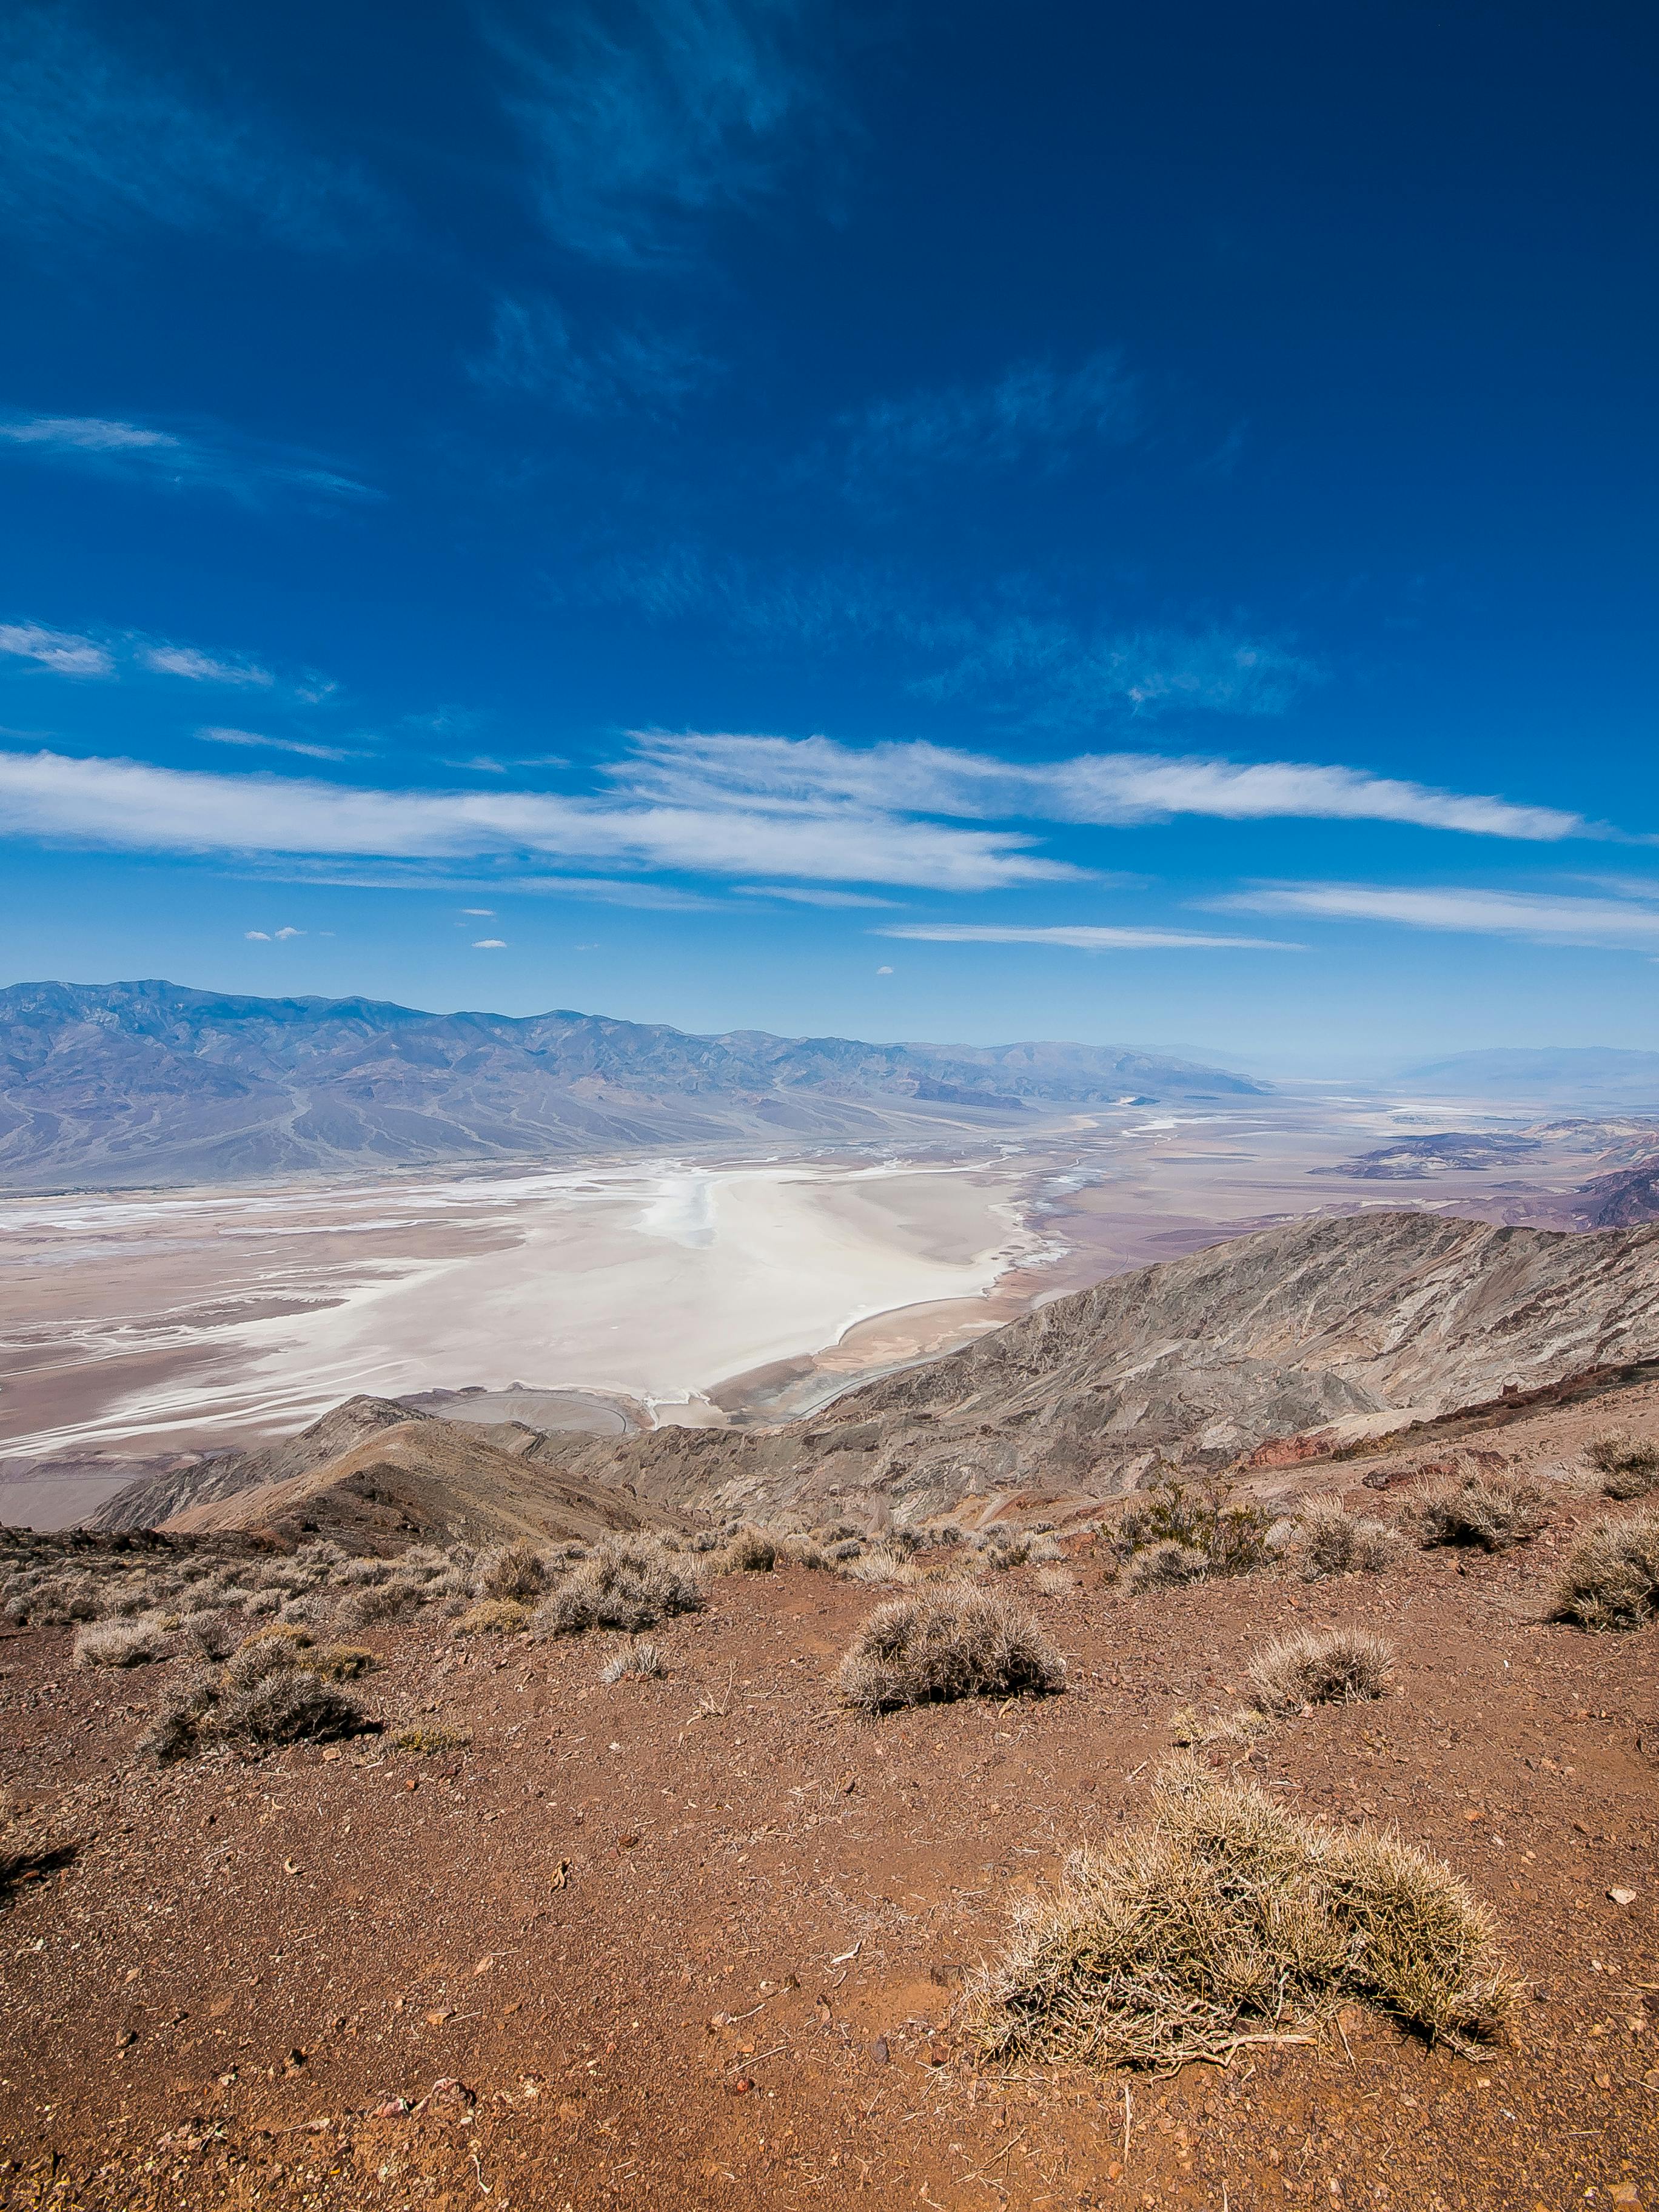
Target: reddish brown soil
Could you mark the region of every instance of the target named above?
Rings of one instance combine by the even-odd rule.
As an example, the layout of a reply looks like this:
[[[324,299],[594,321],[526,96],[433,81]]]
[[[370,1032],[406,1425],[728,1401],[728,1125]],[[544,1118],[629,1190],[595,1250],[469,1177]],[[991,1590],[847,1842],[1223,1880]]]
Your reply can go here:
[[[482,1649],[427,1626],[386,1634],[365,1694],[389,1722],[466,1728],[469,1749],[417,1757],[373,1739],[242,1766],[204,1761],[162,1772],[134,1762],[132,1743],[168,1669],[76,1674],[64,1630],[25,1631],[0,1645],[4,1783],[83,1839],[73,1863],[21,1887],[0,1920],[0,2200],[24,2207],[475,2206],[532,2211],[873,2203],[996,2212],[996,2208],[1376,2206],[1407,2212],[1659,2203],[1659,1631],[1595,1637],[1543,1622],[1547,1589],[1573,1522],[1596,1507],[1581,1468],[1539,1541],[1498,1559],[1417,1553],[1389,1575],[1304,1587],[1277,1574],[1132,1601],[1107,1591],[1085,1547],[1073,1593],[1042,1595],[1030,1569],[1010,1576],[1070,1657],[1071,1687],[1043,1704],[948,1706],[861,1723],[836,1707],[832,1662],[878,1594],[800,1568],[717,1581],[708,1612],[665,1628],[666,1680],[599,1687],[600,1638]],[[1069,1845],[1143,1816],[1175,1709],[1237,1704],[1251,1651],[1287,1625],[1340,1622],[1383,1629],[1399,1647],[1397,1691],[1380,1705],[1319,1711],[1278,1727],[1245,1769],[1319,1819],[1376,1819],[1453,1863],[1495,1909],[1528,1990],[1510,2047],[1471,2063],[1355,2011],[1317,2045],[1264,2051],[1176,2078],[1006,2078],[976,2069],[952,2032],[962,1968],[996,1947],[1011,1899],[1054,1875]],[[1535,1456],[1554,1437],[1504,1435]]]

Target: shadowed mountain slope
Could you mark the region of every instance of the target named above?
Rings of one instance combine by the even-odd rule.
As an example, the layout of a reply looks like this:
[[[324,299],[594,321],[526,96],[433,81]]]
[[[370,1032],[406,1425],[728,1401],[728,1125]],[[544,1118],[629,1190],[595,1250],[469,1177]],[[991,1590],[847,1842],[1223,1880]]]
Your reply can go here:
[[[1263,1088],[1238,1075],[1115,1048],[1033,1042],[986,1048],[777,1037],[750,1030],[712,1037],[564,1011],[520,1018],[483,1013],[439,1015],[368,1000],[234,998],[146,981],[99,986],[33,983],[0,991],[0,1178],[14,1188],[146,1184],[427,1161],[492,1161],[754,1135],[875,1139],[891,1130],[1003,1125],[1033,1109],[1122,1101],[1255,1095]]]

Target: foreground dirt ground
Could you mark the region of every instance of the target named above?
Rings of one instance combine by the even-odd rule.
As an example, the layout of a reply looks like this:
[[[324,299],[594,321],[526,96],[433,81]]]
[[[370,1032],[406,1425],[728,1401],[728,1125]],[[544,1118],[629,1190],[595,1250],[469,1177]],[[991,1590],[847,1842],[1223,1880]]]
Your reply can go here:
[[[1277,1573],[1127,1600],[1109,1587],[1090,1540],[1073,1542],[1074,1589],[1045,1591],[1030,1567],[997,1580],[1028,1601],[1071,1663],[1064,1695],[1002,1707],[973,1702],[860,1722],[836,1705],[833,1663],[880,1593],[801,1567],[719,1578],[708,1609],[659,1631],[667,1678],[599,1684],[611,1638],[455,1640],[440,1621],[365,1636],[382,1662],[362,1688],[388,1734],[243,1765],[209,1759],[159,1771],[132,1752],[169,1668],[76,1672],[64,1629],[24,1629],[0,1643],[3,1779],[15,1802],[52,1819],[74,1854],[17,1887],[0,1919],[0,2203],[27,2207],[485,2206],[527,2211],[877,2203],[996,2212],[998,2208],[1370,2206],[1430,2212],[1659,2203],[1659,1631],[1595,1637],[1544,1621],[1548,1587],[1576,1523],[1602,1508],[1574,1449],[1601,1413],[1517,1425],[1492,1441],[1551,1490],[1548,1530],[1510,1554],[1412,1553],[1388,1574],[1304,1585]],[[1351,2011],[1326,2038],[1177,2076],[1006,2076],[975,2067],[951,2018],[963,1968],[996,1948],[1014,1897],[1053,1878],[1070,1846],[1139,1819],[1180,1709],[1219,1714],[1241,1702],[1251,1654],[1288,1626],[1342,1624],[1382,1631],[1399,1652],[1394,1694],[1283,1722],[1255,1748],[1211,1752],[1324,1820],[1376,1820],[1452,1863],[1494,1909],[1527,1990],[1510,2045],[1472,2063]],[[469,1738],[424,1753],[392,1748],[392,1730]],[[1357,1465],[1334,1475],[1355,1504],[1381,1505]]]

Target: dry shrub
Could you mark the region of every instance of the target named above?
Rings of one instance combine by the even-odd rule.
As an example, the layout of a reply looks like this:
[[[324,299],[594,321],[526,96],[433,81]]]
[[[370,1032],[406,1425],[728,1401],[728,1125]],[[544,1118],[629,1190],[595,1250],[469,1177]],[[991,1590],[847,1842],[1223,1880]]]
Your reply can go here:
[[[205,1660],[222,1660],[231,1648],[234,1638],[232,1631],[217,1613],[206,1607],[186,1613],[180,1623],[180,1628],[189,1647]]]
[[[1604,1493],[1618,1500],[1629,1500],[1649,1494],[1659,1486],[1659,1440],[1637,1439],[1620,1432],[1607,1432],[1593,1438],[1584,1454],[1593,1467],[1604,1476]]]
[[[1556,1591],[1551,1615],[1595,1631],[1632,1631],[1659,1618],[1659,1509],[1647,1508],[1626,1516],[1606,1518],[1582,1535],[1565,1565]]]
[[[661,1617],[699,1609],[706,1601],[702,1584],[690,1569],[651,1537],[613,1534],[604,1538],[538,1609],[532,1626],[541,1634],[561,1635],[602,1626],[633,1632],[654,1625]]]
[[[1474,1546],[1490,1552],[1503,1551],[1534,1536],[1545,1522],[1539,1507],[1541,1493],[1534,1487],[1504,1476],[1455,1475],[1440,1478],[1415,1490],[1404,1508],[1405,1519],[1422,1547]]]
[[[846,1702],[868,1713],[980,1694],[1006,1696],[1059,1691],[1065,1686],[1065,1664],[1030,1617],[1006,1601],[971,1588],[934,1596],[896,1598],[878,1607],[866,1620],[840,1666],[837,1684]]]
[[[792,1536],[783,1540],[779,1547],[779,1557],[788,1562],[808,1570],[825,1570],[830,1564],[827,1553],[818,1543],[809,1536]]]
[[[525,1539],[488,1551],[479,1563],[473,1588],[479,1599],[526,1601],[538,1597],[545,1591],[552,1577],[548,1563],[541,1550]]]
[[[531,1616],[526,1606],[513,1598],[488,1598],[471,1606],[453,1622],[451,1632],[456,1636],[517,1633],[527,1627]]]
[[[1018,1905],[1003,1958],[972,1978],[965,2002],[981,2051],[999,2061],[1141,2066],[1169,2074],[1192,2059],[1225,2062],[1247,2044],[1301,2038],[1347,2002],[1363,2002],[1468,2055],[1498,2033],[1516,1994],[1498,1951],[1492,1917],[1446,1866],[1375,1830],[1321,1831],[1254,1788],[1223,1780],[1191,1759],[1177,1759],[1158,1785],[1154,1822],[1071,1859],[1059,1892]]]
[[[1346,1572],[1383,1572],[1399,1555],[1401,1540],[1397,1532],[1384,1524],[1351,1514],[1336,1498],[1314,1499],[1304,1512],[1289,1547],[1289,1557],[1303,1581],[1311,1582]]]
[[[1207,1577],[1211,1571],[1210,1555],[1204,1550],[1169,1539],[1150,1544],[1131,1556],[1121,1576],[1125,1589],[1133,1593],[1179,1587]]]
[[[470,1731],[439,1724],[425,1724],[400,1731],[392,1738],[394,1747],[405,1752],[420,1755],[434,1756],[469,1747],[472,1740]]]
[[[256,1757],[283,1746],[301,1741],[325,1741],[356,1733],[365,1723],[362,1709],[343,1692],[307,1667],[289,1666],[267,1674],[246,1688],[234,1690],[213,1710],[213,1734],[245,1757]]]
[[[356,1680],[372,1670],[378,1663],[374,1654],[363,1647],[346,1645],[326,1645],[305,1654],[304,1665],[331,1681]]]
[[[1394,1661],[1394,1650],[1383,1638],[1362,1632],[1338,1629],[1327,1632],[1304,1631],[1279,1640],[1264,1649],[1252,1662],[1249,1672],[1258,1703],[1265,1712],[1291,1712],[1321,1703],[1361,1701],[1382,1697],[1387,1689]]]
[[[199,1669],[174,1687],[155,1711],[137,1741],[137,1750],[161,1765],[171,1765],[194,1753],[200,1747],[204,1726],[219,1698],[222,1679],[210,1669]]]
[[[1059,1566],[1048,1566],[1039,1569],[1035,1578],[1038,1589],[1045,1595],[1061,1595],[1074,1590],[1078,1585],[1078,1577],[1069,1568]]]
[[[748,1527],[738,1530],[726,1548],[724,1565],[727,1571],[770,1572],[774,1568],[778,1556],[778,1547],[773,1538],[762,1529]]]
[[[390,1580],[355,1589],[341,1604],[337,1617],[340,1626],[348,1632],[406,1618],[421,1606],[424,1593],[421,1585]]]
[[[1269,1517],[1255,1506],[1230,1504],[1225,1488],[1218,1483],[1207,1483],[1194,1490],[1166,1474],[1127,1505],[1109,1534],[1110,1548],[1124,1571],[1126,1587],[1132,1590],[1171,1587],[1210,1575],[1231,1576],[1253,1571],[1267,1559]],[[1157,1553],[1156,1560],[1142,1565],[1147,1553]]]
[[[924,1581],[924,1571],[908,1549],[884,1541],[845,1561],[840,1569],[844,1577],[860,1583],[882,1586],[907,1588],[919,1586]]]
[[[659,1679],[666,1673],[660,1649],[653,1641],[632,1641],[612,1654],[601,1668],[600,1679],[603,1684],[612,1685],[626,1678]]]
[[[128,1668],[152,1662],[160,1657],[162,1638],[159,1622],[140,1620],[106,1620],[83,1626],[76,1636],[73,1650],[74,1663],[81,1667]]]

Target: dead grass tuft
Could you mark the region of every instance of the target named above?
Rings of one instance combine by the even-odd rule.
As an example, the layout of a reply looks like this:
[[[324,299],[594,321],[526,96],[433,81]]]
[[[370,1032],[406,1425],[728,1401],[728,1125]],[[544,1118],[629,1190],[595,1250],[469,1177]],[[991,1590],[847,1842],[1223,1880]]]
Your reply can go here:
[[[1382,1697],[1389,1685],[1395,1656],[1392,1647],[1382,1638],[1362,1632],[1338,1629],[1327,1632],[1304,1631],[1275,1642],[1259,1653],[1249,1670],[1258,1704],[1264,1711],[1283,1713],[1323,1703],[1362,1701]]]
[[[1006,1695],[1059,1692],[1065,1685],[1065,1664],[1030,1617],[1006,1600],[971,1589],[924,1597],[907,1596],[890,1600],[868,1616],[842,1662],[837,1679],[845,1702],[869,1713],[973,1695]]]
[[[259,1757],[274,1749],[298,1742],[326,1741],[357,1733],[364,1726],[365,1716],[355,1700],[309,1668],[290,1666],[269,1674],[248,1687],[231,1692],[210,1715],[215,1735],[244,1757]]]
[[[1648,1495],[1659,1486],[1659,1441],[1649,1438],[1638,1439],[1620,1432],[1606,1432],[1592,1439],[1584,1454],[1592,1467],[1604,1476],[1604,1494],[1615,1499],[1626,1501]]]
[[[655,1643],[647,1640],[630,1641],[611,1655],[601,1668],[600,1678],[603,1684],[611,1685],[630,1677],[647,1680],[662,1678],[666,1672],[660,1649]]]
[[[1542,1493],[1533,1486],[1507,1477],[1467,1474],[1443,1477],[1417,1489],[1405,1504],[1404,1519],[1422,1547],[1474,1546],[1491,1552],[1504,1551],[1535,1535],[1545,1522],[1539,1507]]]
[[[970,1980],[964,2007],[982,2053],[995,2061],[1147,2068],[1167,2075],[1193,2059],[1224,2063],[1250,2043],[1303,2039],[1346,2002],[1361,2002],[1468,2056],[1499,2033],[1516,1993],[1498,1954],[1492,1917],[1447,1867],[1374,1830],[1322,1832],[1255,1789],[1220,1779],[1190,1758],[1176,1760],[1158,1787],[1154,1822],[1097,1850],[1076,1853],[1057,1892],[1018,1905],[1007,1950]]]
[[[1110,1547],[1122,1571],[1125,1589],[1134,1591],[1171,1588],[1210,1576],[1234,1576],[1252,1571],[1267,1561],[1270,1519],[1257,1506],[1230,1503],[1226,1487],[1216,1481],[1194,1488],[1166,1474],[1127,1504],[1109,1534]]]
[[[603,1538],[538,1609],[532,1624],[536,1632],[547,1636],[575,1633],[599,1626],[636,1633],[665,1616],[697,1610],[707,1601],[702,1583],[678,1555],[669,1553],[652,1538],[635,1535],[614,1535]]]
[[[1123,1571],[1122,1579],[1125,1589],[1133,1593],[1174,1588],[1206,1578],[1211,1571],[1210,1555],[1204,1550],[1168,1538],[1153,1543],[1133,1553]]]
[[[1571,1620],[1592,1631],[1626,1631],[1639,1628],[1659,1618],[1659,1509],[1647,1508],[1625,1516],[1606,1518],[1582,1535],[1566,1561],[1555,1593],[1551,1617]]]
[[[1311,1582],[1348,1572],[1377,1573],[1386,1571],[1400,1556],[1401,1540],[1397,1531],[1380,1522],[1354,1516],[1335,1497],[1316,1499],[1304,1510],[1290,1544],[1288,1556],[1303,1581]]]

